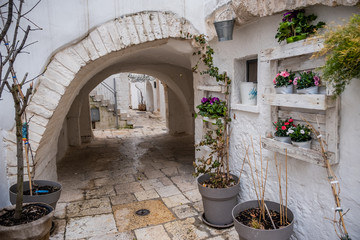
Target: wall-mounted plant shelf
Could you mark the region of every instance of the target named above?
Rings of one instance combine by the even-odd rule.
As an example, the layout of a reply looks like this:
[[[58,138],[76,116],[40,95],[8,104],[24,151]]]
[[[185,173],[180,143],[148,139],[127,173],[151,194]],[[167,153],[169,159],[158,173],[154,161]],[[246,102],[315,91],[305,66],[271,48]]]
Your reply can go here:
[[[287,150],[287,155],[290,157],[304,161],[309,163],[316,164],[321,166],[325,166],[325,163],[322,156],[321,152],[315,150],[309,149],[300,148],[292,145],[293,144],[289,144],[277,141],[273,139],[267,138],[263,138],[262,141],[262,145],[265,149],[285,155],[286,153],[286,148]],[[336,164],[337,164],[336,160],[335,159],[335,154],[331,152],[329,152],[329,161],[331,165]]]
[[[321,38],[312,38],[308,39],[288,44],[273,48],[268,49],[261,51],[261,53],[260,57],[262,61],[269,61],[276,60],[304,55],[309,54],[320,51],[323,46],[323,41],[325,41]]]
[[[320,94],[263,94],[262,99],[264,103],[274,106],[278,106],[298,108],[303,108],[319,110],[325,110],[329,108],[335,107],[336,103],[331,97],[326,95]]]
[[[216,85],[199,85],[198,87],[197,85],[197,90],[204,91],[212,92],[225,93],[226,91],[226,86]]]

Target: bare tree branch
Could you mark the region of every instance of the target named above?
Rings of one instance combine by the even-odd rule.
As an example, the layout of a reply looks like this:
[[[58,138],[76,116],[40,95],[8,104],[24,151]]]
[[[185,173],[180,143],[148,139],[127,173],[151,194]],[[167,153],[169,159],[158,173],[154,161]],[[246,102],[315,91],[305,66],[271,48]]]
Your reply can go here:
[[[0,35],[0,43],[6,35],[7,32],[10,26],[12,20],[13,6],[13,0],[9,0],[8,5],[9,5],[8,8],[8,15],[7,20],[2,31]],[[2,18],[2,14],[0,10],[0,14]]]

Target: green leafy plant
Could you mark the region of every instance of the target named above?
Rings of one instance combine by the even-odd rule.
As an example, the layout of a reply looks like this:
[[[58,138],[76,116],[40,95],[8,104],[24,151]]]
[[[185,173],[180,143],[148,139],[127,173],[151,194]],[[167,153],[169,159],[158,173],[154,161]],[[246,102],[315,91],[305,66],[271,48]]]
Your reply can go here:
[[[293,123],[293,119],[291,117],[284,120],[279,119],[278,121],[273,123],[274,127],[275,127],[275,131],[274,135],[278,137],[288,137],[289,135],[289,129],[296,126]]]
[[[227,112],[227,108],[226,103],[225,101],[221,101],[219,98],[215,97],[209,97],[207,98],[202,98],[201,102],[202,103],[195,108],[198,108],[200,112],[196,113],[202,116],[207,117],[214,119],[217,119],[221,117],[225,117]]]
[[[291,127],[288,131],[290,137],[292,141],[297,142],[303,142],[308,141],[312,139],[311,134],[311,129],[307,126],[299,124],[295,127]]]
[[[328,82],[334,89],[334,96],[335,98],[341,95],[345,89],[346,86],[355,78],[360,79],[360,14],[354,14],[350,19],[348,23],[338,27],[330,29],[323,35],[324,39],[324,46],[319,52],[314,54],[313,57],[326,56],[326,61],[324,66],[320,68],[323,72],[322,76],[323,80]]]
[[[306,71],[299,73],[299,76],[294,79],[293,83],[296,87],[298,89],[303,89],[315,86],[320,86],[320,79],[319,75],[312,71]]]
[[[287,69],[286,71],[279,72],[273,80],[273,81],[275,88],[280,87],[292,85],[293,83],[294,78],[295,74],[290,71],[289,73]]]
[[[313,14],[306,16],[305,13],[305,9],[295,10],[284,13],[282,21],[279,25],[275,38],[277,38],[279,43],[285,40],[289,43],[292,42],[301,40],[306,38],[310,35],[316,33],[317,30],[325,26],[325,22],[319,22],[315,25],[310,24],[317,19],[317,16]]]
[[[236,183],[234,179],[230,174],[229,165],[229,133],[229,123],[231,120],[229,116],[229,85],[232,83],[226,72],[219,73],[219,68],[214,65],[213,60],[214,50],[208,43],[206,36],[202,34],[194,36],[188,33],[184,37],[193,40],[198,49],[192,55],[200,57],[192,69],[194,73],[198,73],[201,75],[206,74],[213,78],[226,89],[225,94],[225,100],[223,101],[215,97],[208,97],[203,98],[201,104],[197,106],[199,110],[198,114],[204,116],[216,119],[216,123],[213,123],[214,129],[207,131],[200,142],[196,146],[199,151],[199,147],[206,146],[210,148],[210,153],[199,158],[198,157],[194,163],[195,171],[194,175],[198,176],[201,174],[209,174],[210,180],[202,184],[207,187],[214,188],[224,188],[235,185]],[[224,118],[222,120],[218,118]]]

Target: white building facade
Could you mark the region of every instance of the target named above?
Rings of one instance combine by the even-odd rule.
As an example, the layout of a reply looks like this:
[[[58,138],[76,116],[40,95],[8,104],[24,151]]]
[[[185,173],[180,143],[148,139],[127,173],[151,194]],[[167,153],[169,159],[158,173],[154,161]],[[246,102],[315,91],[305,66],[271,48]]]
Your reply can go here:
[[[297,106],[291,98],[286,105],[273,94],[272,80],[277,71],[288,68],[295,71],[314,68],[323,64],[323,59],[310,61],[307,57],[320,48],[322,43],[313,42],[306,45],[302,43],[278,44],[274,36],[284,11],[304,7],[308,13],[315,13],[320,21],[340,23],[355,13],[360,13],[356,0],[320,1],[262,1],[218,0],[134,1],[126,3],[119,0],[105,1],[43,1],[28,17],[44,29],[33,33],[29,42],[36,39],[40,42],[29,47],[30,55],[19,58],[18,67],[19,75],[26,72],[31,76],[42,74],[36,81],[35,87],[36,91],[28,108],[28,115],[33,115],[29,131],[29,136],[35,156],[32,167],[36,179],[57,179],[56,161],[67,148],[58,146],[59,139],[63,139],[64,145],[81,145],[82,136],[91,135],[91,128],[88,95],[93,88],[109,76],[121,72],[133,72],[150,75],[161,80],[164,85],[167,102],[166,116],[170,134],[183,132],[193,134],[197,143],[204,134],[203,120],[192,117],[201,98],[209,95],[223,97],[222,93],[209,91],[204,86],[217,84],[205,75],[194,74],[191,69],[196,60],[192,54],[194,50],[191,40],[186,39],[186,33],[197,34],[206,33],[215,52],[215,63],[221,71],[227,71],[232,80],[231,99],[232,132],[230,143],[230,160],[232,172],[238,176],[245,150],[243,143],[254,139],[255,149],[259,149],[259,137],[266,138],[272,130],[272,120],[287,114],[319,116],[321,126],[328,135],[329,146],[334,153],[333,166],[341,184],[341,196],[343,208],[351,210],[346,214],[347,229],[354,239],[359,238],[360,192],[359,156],[360,128],[354,121],[360,116],[360,108],[356,105],[360,100],[360,81],[352,81],[340,99],[330,104],[325,96],[308,103],[302,98]],[[316,161],[316,157],[294,153],[293,157],[288,157],[289,205],[296,217],[294,239],[337,239],[331,222],[325,218],[333,218],[335,204],[327,177],[326,169]],[[0,190],[4,193],[15,180],[16,153],[12,101],[5,93],[4,100],[0,101],[1,114],[0,133]],[[242,104],[240,97],[240,83],[245,81],[247,60],[257,60],[257,104],[252,106]],[[231,7],[236,22],[232,41],[218,42],[212,23],[222,12]],[[268,141],[262,152],[263,159],[270,159],[266,198],[278,202],[278,195],[276,171],[271,161],[274,157],[274,151],[281,152],[278,146],[274,146],[272,141]],[[245,166],[241,181],[239,201],[255,199],[249,168]],[[8,194],[0,194],[0,206],[9,205]],[[279,153],[278,160],[284,164],[285,157]],[[155,104],[154,110],[160,106]]]

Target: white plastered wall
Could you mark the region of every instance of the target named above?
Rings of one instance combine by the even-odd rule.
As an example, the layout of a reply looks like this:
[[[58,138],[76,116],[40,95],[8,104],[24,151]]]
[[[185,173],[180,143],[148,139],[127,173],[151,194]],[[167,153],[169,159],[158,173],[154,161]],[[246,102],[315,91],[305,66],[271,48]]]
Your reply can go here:
[[[289,157],[288,166],[288,205],[295,214],[296,218],[294,239],[321,239],[337,239],[332,223],[324,218],[333,218],[335,205],[331,189],[327,179],[326,169],[320,166],[295,159]],[[357,218],[360,213],[360,192],[354,189],[360,189],[359,174],[360,163],[357,151],[360,139],[360,131],[355,122],[360,116],[360,109],[354,105],[360,100],[358,93],[360,86],[360,81],[353,81],[344,94],[341,100],[340,123],[340,163],[334,167],[336,173],[340,180],[342,205],[344,209],[351,208],[345,217],[348,230],[354,238],[360,237],[360,231]],[[240,69],[234,69],[236,60],[259,55],[261,50],[276,47],[278,43],[274,37],[282,15],[276,15],[259,19],[240,27],[235,28],[232,41],[218,42],[215,38],[211,43],[215,51],[215,63],[221,71],[225,70],[233,78],[233,83],[240,80],[234,73]],[[232,131],[230,149],[230,159],[232,172],[239,175],[245,150],[242,142],[251,143],[251,137],[253,137],[255,152],[259,160],[259,136],[264,137],[268,131],[272,130],[270,106],[262,103],[261,96],[264,92],[265,79],[270,79],[263,75],[261,69],[258,69],[258,112],[252,112],[232,110]],[[341,22],[343,18],[347,19],[353,12],[360,12],[356,7],[312,7],[307,9],[308,13],[316,13],[319,20],[329,23],[333,21]],[[273,159],[273,153],[263,149],[263,159],[270,159],[268,180],[265,198],[275,201],[279,201],[277,177]],[[240,202],[256,198],[248,165],[246,163],[241,179]],[[197,143],[203,134],[201,130],[201,119],[197,119],[195,132]],[[200,76],[195,76],[194,85],[211,83]],[[195,107],[200,101],[201,97],[205,96],[201,91],[197,91],[195,98]],[[233,101],[238,94],[239,89],[233,88]],[[278,160],[285,166],[285,157],[278,156]]]

